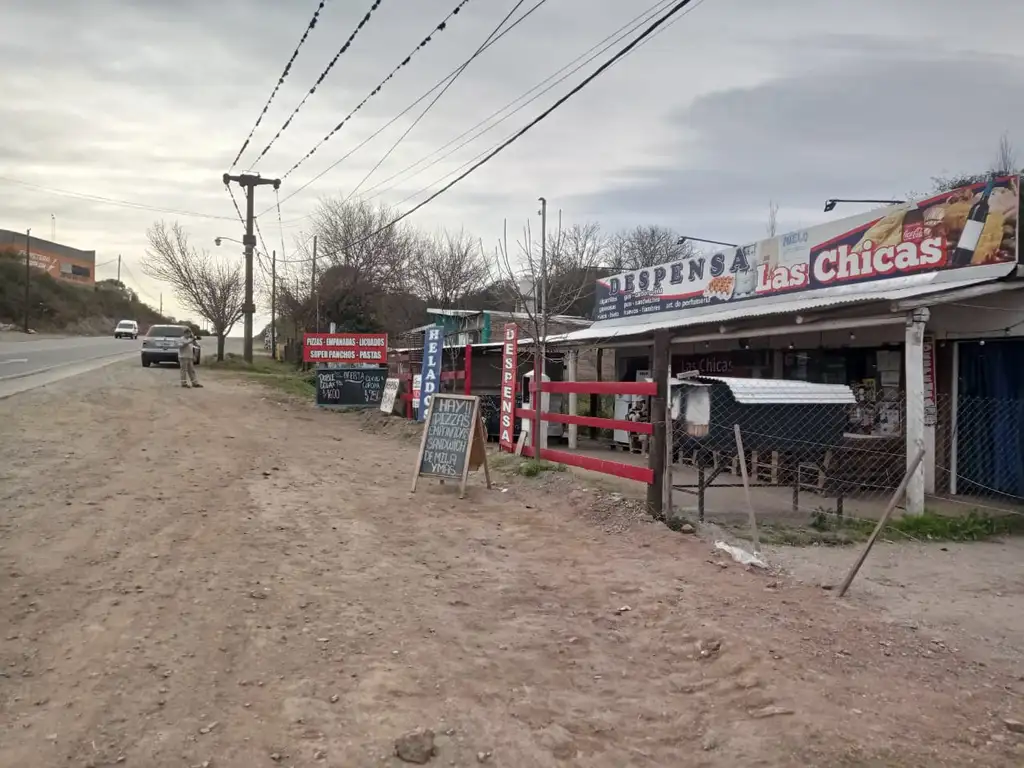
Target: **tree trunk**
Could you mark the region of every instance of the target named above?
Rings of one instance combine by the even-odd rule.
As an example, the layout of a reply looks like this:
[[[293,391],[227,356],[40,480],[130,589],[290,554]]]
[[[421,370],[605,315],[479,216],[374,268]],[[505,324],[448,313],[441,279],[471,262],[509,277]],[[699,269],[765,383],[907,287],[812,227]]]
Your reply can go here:
[[[226,335],[222,333],[217,335],[217,358],[218,362],[222,362],[224,358],[225,343]]]

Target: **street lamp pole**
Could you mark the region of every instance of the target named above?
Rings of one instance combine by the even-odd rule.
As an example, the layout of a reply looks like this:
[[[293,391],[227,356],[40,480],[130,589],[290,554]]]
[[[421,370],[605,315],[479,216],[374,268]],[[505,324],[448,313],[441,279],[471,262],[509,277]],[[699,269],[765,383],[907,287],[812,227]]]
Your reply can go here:
[[[24,299],[25,303],[24,310],[24,331],[27,335],[30,330],[29,326],[30,322],[30,290],[31,274],[30,257],[31,235],[31,227],[26,230],[25,280],[25,290]]]
[[[720,241],[688,236],[680,236],[677,241],[677,245],[682,245],[689,241],[693,241],[719,245],[727,247],[739,247],[737,244]]]
[[[835,209],[836,205],[840,203],[874,204],[887,205],[900,205],[906,203],[902,200],[870,199],[845,199],[833,198],[825,201],[824,212],[830,212]]]

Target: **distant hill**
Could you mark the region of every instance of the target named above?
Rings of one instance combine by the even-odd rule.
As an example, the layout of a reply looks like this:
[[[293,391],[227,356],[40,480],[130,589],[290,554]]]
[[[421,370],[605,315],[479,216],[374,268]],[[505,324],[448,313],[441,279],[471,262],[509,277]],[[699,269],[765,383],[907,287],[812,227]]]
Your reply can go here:
[[[42,332],[59,332],[77,334],[111,334],[117,322],[124,319],[136,320],[143,331],[153,324],[172,321],[138,299],[135,293],[116,280],[102,280],[93,285],[81,285],[59,280],[40,270],[33,269],[31,277],[30,314],[30,328]],[[25,268],[23,260],[14,254],[0,251],[0,324],[13,324],[21,328],[24,316]]]

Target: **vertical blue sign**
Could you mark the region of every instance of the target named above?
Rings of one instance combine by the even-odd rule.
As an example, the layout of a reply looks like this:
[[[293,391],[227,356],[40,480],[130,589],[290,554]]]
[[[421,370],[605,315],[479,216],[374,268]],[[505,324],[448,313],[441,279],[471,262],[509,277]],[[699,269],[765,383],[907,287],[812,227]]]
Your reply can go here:
[[[438,391],[442,367],[443,344],[444,336],[443,329],[437,325],[426,328],[422,363],[420,395],[418,406],[417,420],[424,421],[432,394]]]

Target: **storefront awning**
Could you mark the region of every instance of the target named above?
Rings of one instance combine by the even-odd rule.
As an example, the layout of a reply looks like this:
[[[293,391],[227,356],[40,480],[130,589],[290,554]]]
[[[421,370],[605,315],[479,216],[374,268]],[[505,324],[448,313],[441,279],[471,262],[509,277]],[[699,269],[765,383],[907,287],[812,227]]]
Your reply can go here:
[[[635,339],[646,336],[658,330],[674,330],[698,326],[805,312],[810,310],[876,302],[903,302],[914,299],[935,298],[926,304],[941,304],[945,294],[953,294],[949,300],[956,298],[956,292],[988,284],[993,292],[1003,291],[1007,284],[1002,279],[1008,276],[1007,264],[994,264],[991,271],[984,267],[971,268],[971,277],[958,280],[948,280],[949,273],[935,272],[908,276],[880,282],[874,290],[865,290],[865,285],[838,286],[786,296],[773,300],[743,302],[740,306],[723,305],[697,310],[667,313],[644,322],[605,321],[596,323],[591,327],[550,338],[548,343],[564,345],[588,344]]]

